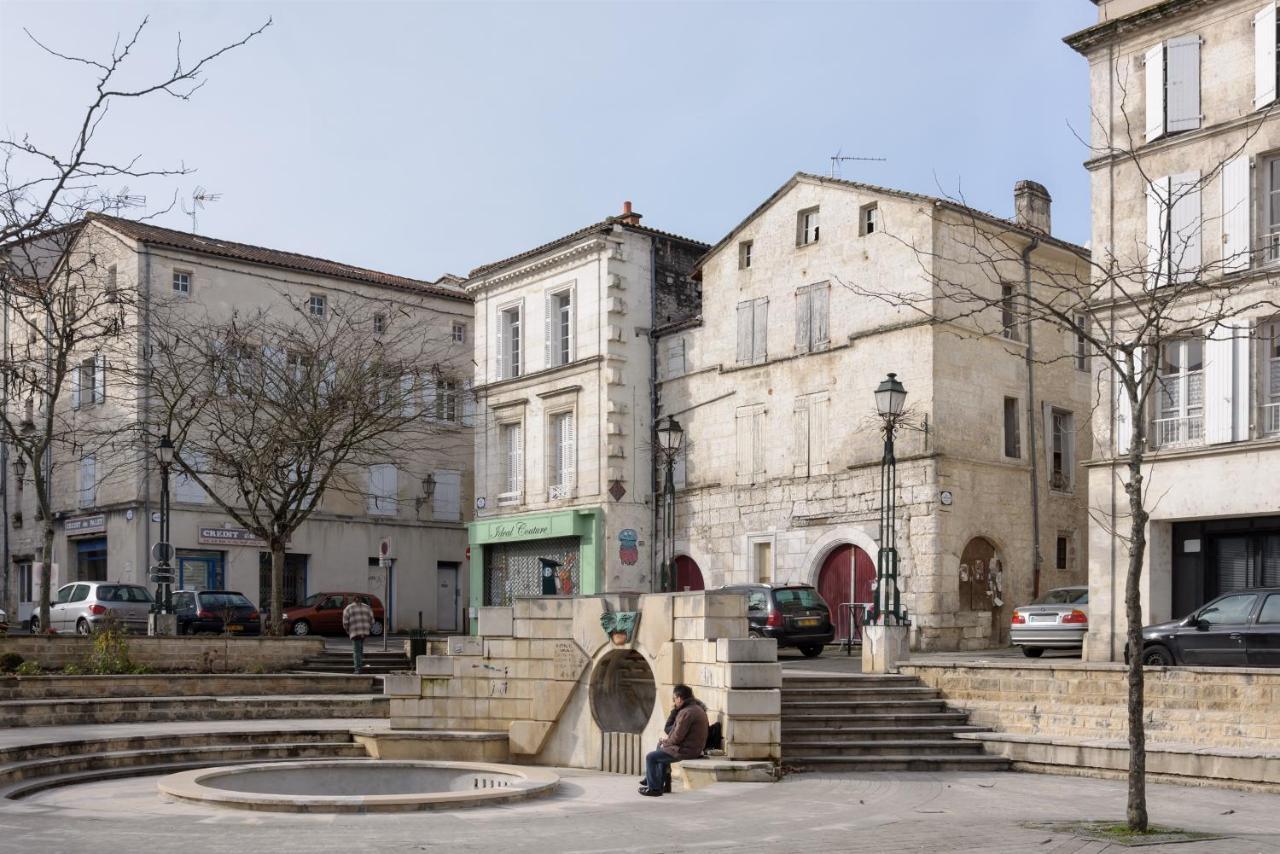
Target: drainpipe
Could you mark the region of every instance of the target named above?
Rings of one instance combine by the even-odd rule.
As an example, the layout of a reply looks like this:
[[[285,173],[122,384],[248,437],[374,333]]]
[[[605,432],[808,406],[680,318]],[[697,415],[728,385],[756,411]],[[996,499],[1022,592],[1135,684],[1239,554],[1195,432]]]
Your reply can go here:
[[[650,458],[649,462],[653,508],[650,543],[651,571],[651,589],[657,592],[663,592],[660,582],[661,572],[656,559],[656,550],[659,528],[658,478],[655,452],[658,446],[657,429],[660,405],[657,387],[658,361],[656,329],[657,325],[657,295],[658,281],[656,265],[657,259],[656,239],[650,236],[650,268],[651,276],[650,299],[650,320],[648,336],[650,363],[649,389],[650,395]],[[668,545],[663,541],[663,556],[664,562]]]
[[[0,511],[3,515],[0,519],[3,523],[3,592],[0,596],[5,610],[10,617],[12,626],[17,618],[17,610],[10,598],[11,568],[10,543],[9,480],[10,445],[8,441],[0,442]],[[7,357],[10,344],[8,289],[8,273],[1,273],[3,293],[3,341],[0,346]],[[5,372],[0,406],[9,412],[9,373]]]
[[[1038,481],[1038,458],[1035,425],[1036,421],[1034,389],[1033,326],[1031,311],[1031,279],[1030,256],[1040,244],[1040,239],[1034,236],[1021,253],[1024,277],[1024,300],[1027,318],[1025,360],[1027,383],[1027,404],[1030,465],[1030,487],[1033,547],[1032,555],[1033,567],[1033,598],[1039,598],[1042,561],[1040,529],[1040,515]]]
[[[148,556],[151,538],[150,471],[151,456],[145,440],[149,426],[149,408],[151,401],[151,345],[150,312],[151,256],[147,244],[142,244],[144,265],[142,281],[143,296],[140,308],[143,315],[142,331],[141,370],[144,380],[143,404],[140,415],[144,442],[142,447],[144,539],[135,549],[138,561],[139,583],[146,585],[150,582]]]

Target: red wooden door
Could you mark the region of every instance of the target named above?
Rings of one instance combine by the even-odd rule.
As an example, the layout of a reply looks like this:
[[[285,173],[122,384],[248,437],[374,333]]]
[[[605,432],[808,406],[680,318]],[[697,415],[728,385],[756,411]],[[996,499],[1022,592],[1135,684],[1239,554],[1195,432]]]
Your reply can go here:
[[[848,639],[850,630],[849,610],[844,604],[852,602],[868,603],[872,601],[872,586],[875,576],[874,564],[866,552],[855,546],[846,544],[838,547],[827,556],[819,573],[817,590],[830,609],[836,626],[837,639],[843,640]],[[860,630],[855,632],[855,637],[860,636]]]
[[[687,591],[700,591],[705,589],[704,581],[700,569],[697,564],[692,558],[685,556],[680,556],[675,559],[676,573],[676,591],[682,592]]]

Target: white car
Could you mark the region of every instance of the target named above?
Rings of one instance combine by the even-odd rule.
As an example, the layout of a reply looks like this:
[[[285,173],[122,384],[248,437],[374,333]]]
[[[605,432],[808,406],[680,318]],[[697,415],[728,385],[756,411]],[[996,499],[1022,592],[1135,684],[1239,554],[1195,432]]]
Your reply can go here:
[[[8,631],[8,622],[7,613],[2,609],[0,609],[0,633],[4,633]]]

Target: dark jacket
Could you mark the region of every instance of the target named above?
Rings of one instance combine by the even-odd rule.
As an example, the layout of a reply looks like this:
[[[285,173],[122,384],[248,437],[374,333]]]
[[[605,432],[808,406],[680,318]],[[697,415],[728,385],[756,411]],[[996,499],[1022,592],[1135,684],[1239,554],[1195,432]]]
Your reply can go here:
[[[709,725],[705,705],[700,701],[694,699],[684,703],[677,712],[674,725],[668,735],[660,741],[659,746],[664,752],[681,760],[699,758],[704,751],[707,739]]]

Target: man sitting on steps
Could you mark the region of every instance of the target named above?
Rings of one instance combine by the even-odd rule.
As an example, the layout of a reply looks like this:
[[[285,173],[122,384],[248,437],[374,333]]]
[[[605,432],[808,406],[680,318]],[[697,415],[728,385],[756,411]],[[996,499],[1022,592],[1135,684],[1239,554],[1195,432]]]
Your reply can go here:
[[[658,749],[646,755],[646,784],[639,789],[641,795],[656,797],[671,791],[670,766],[673,762],[700,757],[705,749],[709,727],[705,704],[694,698],[692,690],[686,685],[676,685],[673,692],[673,702],[675,709],[675,721],[667,735],[659,741]]]

